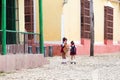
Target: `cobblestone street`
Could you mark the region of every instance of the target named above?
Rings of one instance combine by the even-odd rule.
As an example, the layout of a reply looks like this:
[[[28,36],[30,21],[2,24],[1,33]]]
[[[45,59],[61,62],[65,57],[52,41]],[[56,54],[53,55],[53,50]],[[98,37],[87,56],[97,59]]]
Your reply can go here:
[[[1,73],[0,76],[0,80],[120,80],[120,54],[118,53],[115,55],[98,55],[94,57],[84,56],[76,56],[76,64],[70,64],[70,55],[67,59],[67,64],[61,64],[61,57],[47,57],[47,58],[50,62],[50,64],[45,65],[38,68],[33,69],[29,69],[17,71],[10,73]]]

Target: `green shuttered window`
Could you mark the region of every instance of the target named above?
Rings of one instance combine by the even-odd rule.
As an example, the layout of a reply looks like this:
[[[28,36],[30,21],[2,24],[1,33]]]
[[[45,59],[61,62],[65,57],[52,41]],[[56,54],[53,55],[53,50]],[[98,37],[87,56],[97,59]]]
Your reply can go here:
[[[19,25],[18,27],[19,20],[18,15],[18,0],[6,0],[6,30],[11,30],[16,31],[16,27],[18,31],[18,29]],[[8,32],[7,32],[6,36],[7,34],[6,39],[7,39],[6,42],[8,44],[15,44],[16,42],[16,33]],[[1,3],[2,5],[2,0],[0,0],[0,31],[2,29],[1,24],[1,17],[2,13],[1,15],[2,8]],[[0,37],[3,37],[2,36],[2,32],[0,32]],[[0,44],[1,42],[1,38],[0,39]]]

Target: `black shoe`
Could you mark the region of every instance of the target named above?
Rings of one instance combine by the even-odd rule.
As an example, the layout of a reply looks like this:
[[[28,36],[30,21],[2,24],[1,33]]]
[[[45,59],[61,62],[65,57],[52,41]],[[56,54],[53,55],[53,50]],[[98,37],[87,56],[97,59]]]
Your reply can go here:
[[[70,63],[73,64],[73,62]]]
[[[61,64],[64,64],[64,62],[61,62]]]
[[[67,64],[67,62],[64,62],[64,64]]]
[[[67,64],[67,62],[63,62],[60,64]]]
[[[76,64],[76,62],[73,63]]]

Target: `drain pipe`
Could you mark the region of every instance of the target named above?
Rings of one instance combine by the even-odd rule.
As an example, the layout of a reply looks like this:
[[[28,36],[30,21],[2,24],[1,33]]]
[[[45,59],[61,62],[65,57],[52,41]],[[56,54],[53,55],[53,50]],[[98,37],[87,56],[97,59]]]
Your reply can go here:
[[[6,0],[2,0],[2,55],[6,55]]]
[[[39,0],[39,28],[40,38],[39,36],[40,40],[39,38],[40,42],[40,53],[44,54],[44,45],[43,32],[43,18],[42,5],[42,0]]]
[[[94,56],[94,15],[93,4],[93,0],[90,0],[90,33],[91,31],[90,38],[91,36],[90,41],[90,56]]]

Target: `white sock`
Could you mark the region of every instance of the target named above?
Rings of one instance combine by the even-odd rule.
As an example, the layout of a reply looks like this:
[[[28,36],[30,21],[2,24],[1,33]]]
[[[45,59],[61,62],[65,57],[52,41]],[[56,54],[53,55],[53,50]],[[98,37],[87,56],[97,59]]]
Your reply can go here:
[[[62,59],[62,62],[66,62],[66,59]]]
[[[76,62],[75,58],[73,61],[74,62]]]
[[[73,62],[73,60],[70,61]]]

